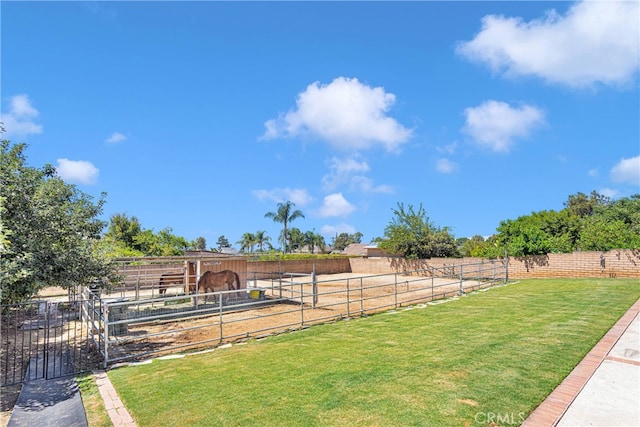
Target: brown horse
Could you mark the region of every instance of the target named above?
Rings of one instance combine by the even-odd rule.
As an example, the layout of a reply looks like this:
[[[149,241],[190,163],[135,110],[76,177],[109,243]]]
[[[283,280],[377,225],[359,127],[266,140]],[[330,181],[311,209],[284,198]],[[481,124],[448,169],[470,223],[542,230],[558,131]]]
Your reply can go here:
[[[168,288],[171,284],[184,284],[184,272],[168,272],[170,273],[165,273],[161,275],[158,283],[159,291],[160,296],[165,296]]]
[[[198,281],[197,286],[199,294],[203,293],[216,292],[230,290],[237,290],[240,286],[240,282],[238,274],[230,270],[223,270],[225,271],[217,272],[207,271],[202,275]],[[228,300],[228,295],[225,295],[225,300]]]

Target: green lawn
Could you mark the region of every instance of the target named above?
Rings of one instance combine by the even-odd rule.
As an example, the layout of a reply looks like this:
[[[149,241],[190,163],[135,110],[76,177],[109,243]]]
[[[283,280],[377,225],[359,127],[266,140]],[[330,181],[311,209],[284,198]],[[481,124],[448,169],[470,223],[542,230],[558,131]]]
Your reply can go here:
[[[487,413],[500,414],[516,426],[540,403],[640,296],[639,280],[603,279],[559,280],[528,280],[480,292],[442,304],[381,314],[364,318],[313,327],[306,330],[175,360],[156,360],[151,364],[120,368],[108,372],[113,384],[139,426],[210,426],[214,425],[307,426],[394,426],[417,425],[445,426],[486,425]]]

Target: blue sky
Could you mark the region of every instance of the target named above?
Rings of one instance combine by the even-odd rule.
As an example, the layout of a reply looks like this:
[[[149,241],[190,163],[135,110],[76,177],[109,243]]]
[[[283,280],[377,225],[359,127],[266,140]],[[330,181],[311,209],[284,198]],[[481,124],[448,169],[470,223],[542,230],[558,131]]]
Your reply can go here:
[[[263,216],[285,200],[293,201],[306,216],[291,225],[323,234],[328,243],[339,232],[362,232],[364,243],[384,234],[398,202],[424,208],[435,226],[450,228],[456,238],[493,234],[501,221],[543,210],[560,210],[570,194],[595,190],[614,198],[640,193],[639,18],[638,2],[138,2],[1,2],[1,112],[7,140],[29,144],[26,153],[30,166],[55,165],[61,178],[93,196],[106,192],[105,219],[118,212],[138,217],[144,228],[159,231],[165,227],[190,240],[204,236],[210,248],[222,234],[234,245],[245,232],[266,231],[275,245],[281,226]]]

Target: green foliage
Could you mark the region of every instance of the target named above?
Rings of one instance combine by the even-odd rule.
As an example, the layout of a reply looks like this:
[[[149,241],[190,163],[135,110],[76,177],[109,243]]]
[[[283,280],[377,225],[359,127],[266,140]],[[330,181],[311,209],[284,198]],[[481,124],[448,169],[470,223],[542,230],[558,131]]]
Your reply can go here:
[[[559,211],[547,211],[535,212],[530,215],[520,217],[515,220],[502,221],[498,229],[498,242],[502,247],[507,249],[508,253],[514,256],[541,255],[549,253],[558,253],[571,252],[575,246],[579,237],[580,223],[580,217],[573,214],[567,209]]]
[[[593,215],[600,207],[608,205],[610,203],[610,199],[605,196],[600,194],[593,190],[592,193],[588,196],[580,192],[574,195],[570,195],[564,205],[569,212],[582,218],[588,216]]]
[[[317,234],[314,230],[312,231],[308,231],[304,233],[304,243],[308,246],[311,253],[315,253],[316,248],[320,250],[320,251],[324,251],[326,245],[323,235]]]
[[[305,243],[305,235],[299,228],[293,227],[288,230],[289,238],[289,252],[299,251]]]
[[[105,193],[95,204],[90,196],[83,193],[74,186],[65,183],[57,176],[53,167],[48,164],[39,169],[27,166],[24,152],[26,144],[11,145],[6,139],[0,143],[0,185],[2,192],[0,211],[0,280],[2,292],[1,303],[9,303],[23,301],[33,297],[41,289],[48,286],[59,286],[68,290],[80,284],[92,284],[105,287],[118,279],[110,262],[105,253],[97,243],[105,223],[98,218],[102,211]]]
[[[182,237],[174,235],[170,226],[155,234],[153,230],[143,229],[139,221],[135,216],[129,217],[125,214],[115,214],[111,217],[108,230],[104,236],[103,246],[106,252],[112,256],[121,257],[156,256],[176,256],[183,255],[185,250],[196,246],[196,242],[189,242]]]
[[[334,250],[343,251],[349,244],[357,244],[361,243],[361,240],[363,236],[362,232],[357,232],[353,234],[349,234],[343,232],[336,236],[333,240],[331,245]]]
[[[456,239],[456,243],[458,246],[460,252],[463,256],[470,257],[482,257],[485,240],[481,235],[475,235],[471,239],[465,238]]]
[[[266,231],[262,230],[258,230],[254,235],[255,238],[254,243],[258,246],[258,250],[259,252],[263,252],[265,248],[266,246],[268,251],[273,246],[269,243],[271,239],[270,237],[266,235]]]
[[[416,212],[411,204],[406,210],[402,203],[398,203],[398,208],[393,210],[395,216],[385,230],[384,240],[380,242],[379,247],[390,253],[399,254],[409,259],[427,259],[433,257],[448,257],[457,255],[457,248],[453,237],[446,228],[438,228],[430,220],[421,204]]]
[[[236,242],[241,245],[240,246],[240,251],[246,251],[248,248],[250,252],[253,252],[253,249],[256,239],[255,235],[247,232],[248,233],[244,233],[240,241]]]
[[[270,240],[271,240],[264,230],[260,230],[255,233],[244,233],[241,240],[236,243],[241,244],[240,250],[245,252],[248,248],[250,252],[254,252],[254,247],[257,246],[259,252],[264,252],[265,246],[269,250],[271,249]]]
[[[206,239],[203,237],[201,236],[196,239],[194,249],[199,251],[203,251],[207,250],[206,243]]]
[[[227,238],[223,235],[220,235],[216,243],[218,250],[220,250],[223,248],[231,247],[231,246]]]
[[[298,218],[305,218],[304,214],[299,210],[294,210],[295,203],[289,201],[282,203],[278,203],[276,211],[267,212],[264,216],[273,220],[274,222],[283,224],[283,229],[280,240],[283,246],[283,253],[290,252],[292,246],[288,229],[288,224]]]
[[[291,260],[321,259],[341,258],[345,255],[337,254],[322,254],[302,253],[282,254],[282,252],[275,251],[271,251],[260,254],[256,261],[268,261]]]
[[[605,251],[613,249],[640,249],[640,194],[612,201],[594,191],[588,196],[582,193],[569,196],[564,209],[560,211],[548,211],[534,212],[530,215],[520,217],[515,220],[501,221],[496,239],[500,249],[498,253],[506,251],[513,256],[539,255],[551,253],[568,253],[576,250]]]

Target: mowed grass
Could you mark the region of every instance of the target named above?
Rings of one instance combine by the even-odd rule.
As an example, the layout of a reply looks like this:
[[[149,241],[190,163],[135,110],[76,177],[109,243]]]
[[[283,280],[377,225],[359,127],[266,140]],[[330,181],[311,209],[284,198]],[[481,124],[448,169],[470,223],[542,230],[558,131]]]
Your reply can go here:
[[[139,426],[211,426],[215,425],[306,426],[446,426],[487,425],[487,413],[500,414],[505,424],[519,424],[559,383],[640,296],[639,280],[603,279],[579,280],[528,280],[472,294],[449,302],[312,327],[305,330],[176,360],[156,360],[151,364],[125,367],[113,370],[108,374],[116,389]]]

